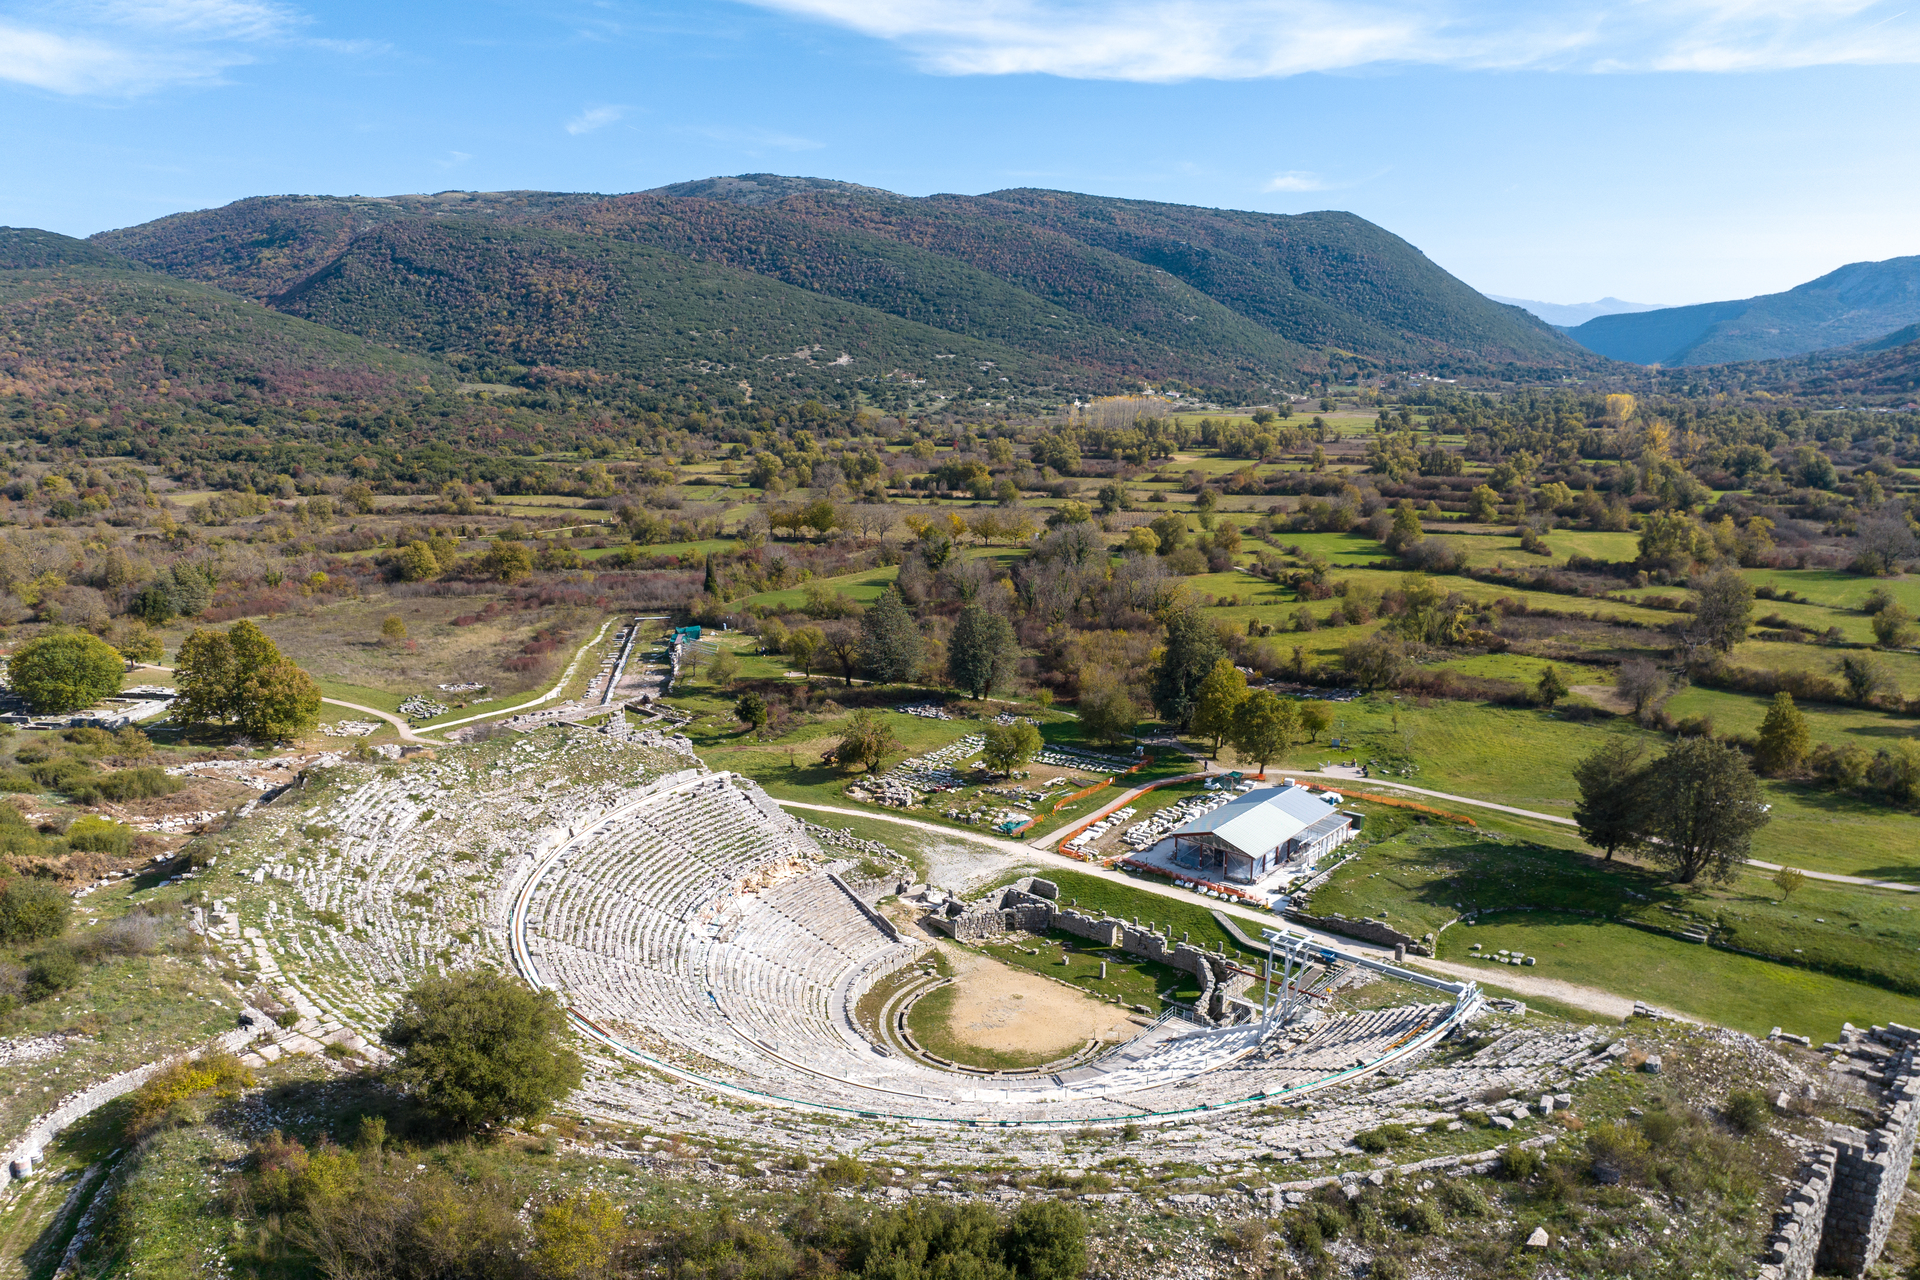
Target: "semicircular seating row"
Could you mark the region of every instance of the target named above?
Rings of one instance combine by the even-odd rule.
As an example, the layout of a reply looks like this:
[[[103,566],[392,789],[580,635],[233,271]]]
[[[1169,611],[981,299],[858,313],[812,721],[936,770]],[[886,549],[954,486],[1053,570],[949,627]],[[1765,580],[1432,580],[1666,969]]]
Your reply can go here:
[[[544,984],[560,989],[575,1011],[628,1046],[729,1085],[796,1101],[888,1114],[1002,1121],[1073,1119],[1215,1106],[1306,1084],[1371,1061],[1446,1016],[1446,1006],[1414,1006],[1331,1017],[1303,1044],[1271,1057],[1258,1053],[1258,1026],[1203,1030],[1172,1022],[1140,1036],[1097,1062],[1056,1076],[1005,1079],[966,1077],[877,1052],[846,1016],[850,987],[862,971],[915,949],[891,939],[823,869],[807,870],[759,891],[741,892],[742,880],[799,852],[825,860],[800,827],[761,794],[721,777],[662,794],[593,830],[550,868],[530,898],[524,927],[528,953]]]

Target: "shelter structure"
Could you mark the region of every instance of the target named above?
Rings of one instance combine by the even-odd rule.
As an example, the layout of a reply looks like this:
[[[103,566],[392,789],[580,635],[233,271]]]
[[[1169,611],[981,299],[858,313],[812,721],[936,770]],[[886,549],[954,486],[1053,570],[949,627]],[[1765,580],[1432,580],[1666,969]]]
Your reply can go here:
[[[1252,790],[1183,824],[1172,833],[1171,863],[1211,879],[1251,885],[1284,868],[1300,869],[1313,865],[1325,854],[1350,840],[1358,831],[1355,817],[1338,809],[1339,796],[1321,794],[1289,781],[1286,785]]]

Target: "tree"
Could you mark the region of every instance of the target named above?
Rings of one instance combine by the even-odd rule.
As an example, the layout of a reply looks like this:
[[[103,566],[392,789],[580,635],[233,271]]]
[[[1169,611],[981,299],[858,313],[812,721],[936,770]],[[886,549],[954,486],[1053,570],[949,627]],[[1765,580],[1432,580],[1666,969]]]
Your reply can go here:
[[[1181,608],[1172,612],[1165,620],[1167,638],[1160,659],[1154,668],[1151,689],[1151,701],[1163,720],[1183,731],[1190,727],[1195,714],[1201,685],[1225,654],[1215,629],[1192,608]]]
[[[1737,569],[1728,566],[1696,583],[1696,600],[1692,632],[1716,651],[1726,653],[1745,639],[1753,607],[1753,589]]]
[[[137,665],[154,665],[163,661],[165,654],[163,645],[142,620],[131,619],[119,629],[111,643],[125,661]]]
[[[1101,679],[1083,686],[1078,701],[1079,715],[1084,732],[1104,745],[1117,746],[1131,740],[1141,712],[1119,680]]]
[[[1835,664],[1835,669],[1848,689],[1849,695],[1858,703],[1867,704],[1890,684],[1886,668],[1880,661],[1868,654],[1850,653],[1842,656]]]
[[[1639,763],[1644,749],[1623,736],[1609,738],[1593,753],[1574,766],[1573,775],[1581,795],[1572,813],[1581,835],[1590,845],[1604,849],[1608,860],[1621,848],[1633,848],[1642,841],[1648,821],[1643,777]]]
[[[853,676],[861,664],[860,639],[860,630],[849,623],[834,622],[821,629],[824,640],[824,649],[840,667],[844,686],[851,689]]]
[[[536,1120],[581,1083],[583,1063],[566,1041],[567,1020],[562,1005],[551,991],[534,991],[511,977],[492,971],[468,971],[424,979],[405,994],[401,1007],[381,1037],[400,1056],[392,1075],[431,1112],[466,1130],[511,1119]]]
[[[478,561],[478,570],[482,576],[504,583],[513,583],[526,577],[533,571],[534,565],[532,554],[522,542],[497,540]]]
[[[1811,750],[1811,735],[1805,716],[1796,707],[1790,694],[1781,690],[1775,696],[1760,729],[1755,754],[1756,762],[1763,773],[1776,774],[1792,771],[1805,759]]]
[[[1679,742],[1647,770],[1646,789],[1650,832],[1655,838],[1646,847],[1653,858],[1672,868],[1679,883],[1692,884],[1703,872],[1716,881],[1730,880],[1749,853],[1752,834],[1770,819],[1756,779],[1740,751],[1710,738],[1694,738]]]
[[[47,635],[22,645],[7,662],[8,682],[36,714],[60,714],[84,709],[120,690],[124,668],[122,656],[99,638],[85,633]]]
[[[1267,690],[1255,690],[1240,701],[1232,713],[1229,739],[1238,755],[1256,762],[1263,776],[1269,762],[1282,754],[1291,743],[1299,725],[1298,704]]]
[[[1040,733],[1033,724],[1023,719],[1016,719],[1011,723],[990,725],[983,732],[984,743],[981,756],[989,768],[1008,776],[1017,768],[1033,759],[1039,752],[1043,745]]]
[[[436,577],[443,567],[430,544],[423,540],[415,540],[400,549],[395,555],[394,561],[401,579],[408,582],[424,581]]]
[[[1348,643],[1342,650],[1342,666],[1348,676],[1363,688],[1369,690],[1389,686],[1404,667],[1406,658],[1399,646],[1387,636],[1377,633],[1369,637]]]
[[[1911,647],[1915,644],[1916,630],[1911,613],[1900,604],[1889,604],[1874,614],[1870,624],[1878,646],[1884,649],[1902,649]]]
[[[791,632],[786,641],[786,652],[802,665],[803,675],[810,677],[810,665],[815,656],[825,644],[825,636],[818,627],[800,627]]]
[[[1667,693],[1671,683],[1667,675],[1649,660],[1635,659],[1621,664],[1616,679],[1616,693],[1633,707],[1636,716],[1644,719],[1660,699]]]
[[[1391,528],[1383,539],[1383,546],[1389,551],[1397,555],[1418,544],[1425,535],[1419,517],[1410,500],[1401,499],[1394,510]]]
[[[859,650],[868,677],[879,684],[893,684],[908,680],[919,667],[923,649],[923,639],[913,617],[897,587],[890,586],[862,616]]]
[[[769,720],[769,708],[764,698],[756,692],[748,691],[736,702],[735,711],[738,719],[749,726],[750,730],[756,732],[764,728]]]
[[[717,688],[724,689],[729,687],[738,676],[740,663],[738,657],[731,649],[719,648],[708,665],[708,679]]]
[[[1539,697],[1546,706],[1551,707],[1568,694],[1569,687],[1553,665],[1549,664],[1542,672],[1536,686]]]
[[[1221,744],[1232,731],[1234,711],[1249,694],[1245,677],[1228,658],[1222,657],[1216,661],[1212,669],[1203,680],[1197,692],[1192,725],[1194,732],[1213,738],[1216,759]]]
[[[1804,885],[1806,878],[1805,874],[1799,870],[1789,866],[1783,866],[1772,875],[1772,883],[1780,890],[1783,902]]]
[[[1498,516],[1498,495],[1491,487],[1482,484],[1475,487],[1469,495],[1469,508],[1466,514],[1467,521],[1477,523],[1492,523]]]
[[[39,878],[16,877],[0,885],[0,943],[11,944],[55,937],[65,930],[71,911],[71,897],[53,881]]]
[[[1011,626],[1007,620],[976,604],[966,606],[959,615],[948,643],[947,671],[956,686],[968,692],[977,700],[1011,683],[1019,658],[1019,648]]]
[[[1325,703],[1315,700],[1302,702],[1300,709],[1300,724],[1310,743],[1316,740],[1318,735],[1330,729],[1334,719],[1332,711]]]
[[[383,645],[393,645],[406,641],[408,634],[406,623],[398,615],[390,614],[383,619],[381,627],[381,641]]]
[[[211,629],[196,629],[181,645],[175,671],[175,714],[191,723],[232,724],[244,735],[266,739],[284,739],[310,732],[317,722],[321,701],[320,688],[307,673],[283,657],[270,639],[253,622],[237,622],[224,634]]]
[[[177,614],[172,595],[164,585],[155,583],[148,586],[136,595],[129,609],[133,615],[154,626],[161,626],[172,620]]]
[[[705,559],[705,569],[703,583],[703,592],[710,597],[717,599],[721,596],[721,586],[713,557],[710,553]]]
[[[886,756],[898,750],[899,745],[891,729],[872,712],[864,709],[852,715],[835,749],[834,759],[843,769],[859,763],[869,773],[875,772]]]

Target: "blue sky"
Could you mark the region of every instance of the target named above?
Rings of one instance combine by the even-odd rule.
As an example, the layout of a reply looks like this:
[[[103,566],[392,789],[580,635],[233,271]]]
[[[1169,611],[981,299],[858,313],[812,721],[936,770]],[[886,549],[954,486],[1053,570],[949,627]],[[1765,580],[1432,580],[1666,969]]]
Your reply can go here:
[[[1920,3],[1837,0],[1568,0],[1545,2],[1249,0],[779,0],[696,3],[291,0],[0,0],[0,124],[9,143],[0,175],[0,221],[80,235],[255,194],[534,188],[623,192],[714,174],[765,171],[849,179],[909,194],[1032,186],[1279,212],[1347,208],[1403,236],[1462,279],[1491,293],[1572,303],[1603,295],[1677,304],[1783,289],[1848,262],[1920,252]]]

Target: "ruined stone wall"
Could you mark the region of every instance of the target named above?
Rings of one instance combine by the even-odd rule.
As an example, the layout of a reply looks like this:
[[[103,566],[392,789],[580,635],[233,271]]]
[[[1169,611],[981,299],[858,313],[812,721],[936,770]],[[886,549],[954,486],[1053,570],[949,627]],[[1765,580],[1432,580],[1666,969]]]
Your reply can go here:
[[[1795,1177],[1778,1214],[1758,1280],[1810,1280],[1822,1241],[1823,1225],[1830,1205],[1837,1151],[1830,1142],[1817,1149]]]
[[[1071,909],[1055,911],[1051,927],[1085,938],[1102,946],[1117,946],[1121,927],[1119,922],[1113,919],[1094,916]]]
[[[1889,1106],[1880,1124],[1871,1130],[1837,1130],[1832,1142],[1836,1155],[1833,1182],[1817,1262],[1819,1272],[1862,1277],[1882,1252],[1908,1180],[1920,1118],[1920,1079],[1913,1074],[1912,1050],[1908,1050],[1889,1070]]]
[[[1854,1073],[1882,1086],[1884,1109],[1877,1124],[1867,1130],[1832,1126],[1829,1142],[1833,1155],[1833,1175],[1814,1268],[1820,1273],[1864,1276],[1881,1255],[1908,1181],[1920,1118],[1920,1032],[1895,1023],[1863,1032],[1849,1025],[1842,1030],[1841,1043],[1829,1046]]]

